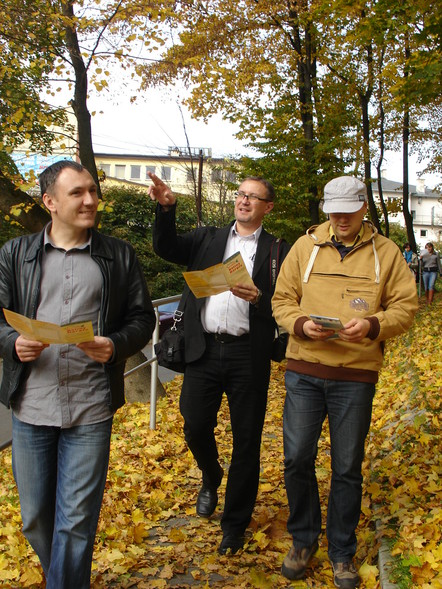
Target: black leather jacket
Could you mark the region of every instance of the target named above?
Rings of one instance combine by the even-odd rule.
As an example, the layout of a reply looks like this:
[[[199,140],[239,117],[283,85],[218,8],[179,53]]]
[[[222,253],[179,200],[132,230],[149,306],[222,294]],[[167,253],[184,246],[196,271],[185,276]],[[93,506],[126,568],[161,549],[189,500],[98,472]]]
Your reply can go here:
[[[132,246],[126,242],[104,235],[92,230],[91,249],[91,257],[98,265],[102,273],[103,281],[100,322],[100,334],[111,339],[114,345],[114,355],[112,361],[104,365],[109,382],[110,395],[109,404],[113,412],[124,404],[124,375],[125,361],[147,344],[155,326],[155,314],[143,275]],[[39,300],[41,277],[41,259],[44,240],[44,230],[42,232],[13,239],[4,245],[0,252],[0,308],[5,308],[35,319]],[[0,392],[0,401],[9,407],[11,399],[17,392],[28,372],[29,364],[20,362],[15,351],[15,342],[19,334],[7,324],[2,311],[0,310],[0,355],[3,359],[3,377]]]

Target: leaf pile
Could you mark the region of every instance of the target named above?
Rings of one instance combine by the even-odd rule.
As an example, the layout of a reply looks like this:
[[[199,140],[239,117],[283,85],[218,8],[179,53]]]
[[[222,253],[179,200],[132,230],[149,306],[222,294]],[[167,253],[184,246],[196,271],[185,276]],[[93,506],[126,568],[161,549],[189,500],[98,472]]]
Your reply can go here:
[[[401,588],[441,589],[442,585],[442,492],[441,479],[442,453],[440,431],[441,397],[442,387],[441,320],[442,304],[438,302],[422,311],[411,330],[388,347],[385,366],[381,374],[374,406],[371,432],[368,445],[366,470],[370,472],[371,482],[366,485],[366,500],[371,499],[372,517],[379,519],[378,529],[381,535],[388,540],[395,563],[393,578]]]
[[[96,541],[92,579],[92,588],[222,588],[226,589],[251,588],[275,589],[279,587],[320,588],[334,587],[325,536],[321,538],[319,552],[314,556],[307,578],[291,583],[280,574],[281,563],[291,544],[285,525],[288,513],[283,478],[282,419],[284,395],[284,366],[274,364],[272,372],[268,409],[262,443],[262,468],[259,494],[252,522],[247,532],[245,550],[238,555],[220,557],[216,551],[221,539],[220,523],[226,476],[220,489],[220,504],[210,521],[195,516],[195,501],[201,483],[199,472],[184,442],[178,404],[181,376],[167,385],[167,395],[157,402],[157,431],[149,430],[149,405],[128,403],[116,414],[112,443],[110,467]],[[440,443],[438,435],[441,385],[440,330],[440,303],[423,309],[410,333],[389,342],[385,365],[378,387],[364,466],[365,484],[356,558],[364,589],[380,588],[377,560],[379,536],[388,537],[398,565],[395,570],[402,587],[441,588],[442,551],[440,541],[441,514],[440,501]],[[5,589],[45,587],[37,558],[22,536],[18,498],[11,472],[11,455],[9,450],[0,453],[0,585]],[[317,471],[325,520],[330,473],[329,435],[326,427],[320,443]],[[227,405],[222,404],[217,431],[221,463],[226,472],[230,461],[231,437]]]

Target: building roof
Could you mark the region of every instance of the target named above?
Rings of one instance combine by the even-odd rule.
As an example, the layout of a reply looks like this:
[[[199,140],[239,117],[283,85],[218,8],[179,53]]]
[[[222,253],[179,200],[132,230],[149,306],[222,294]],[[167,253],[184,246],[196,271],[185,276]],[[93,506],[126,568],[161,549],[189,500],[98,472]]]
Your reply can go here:
[[[94,152],[95,159],[102,158],[111,158],[116,160],[121,159],[127,160],[127,159],[136,161],[139,160],[170,161],[176,161],[191,160],[191,155],[183,153],[170,155],[170,154],[161,155],[141,154],[140,153],[134,154],[120,154],[107,153],[99,152]],[[221,163],[225,161],[225,158],[214,158],[210,157],[210,162],[219,162]],[[198,160],[199,155],[192,154],[192,160]]]
[[[402,182],[398,182],[382,177],[381,181],[382,185],[382,190],[385,192],[393,192],[400,193],[402,192],[403,184]],[[438,198],[441,196],[439,192],[434,191],[425,186],[423,187],[425,191],[418,190],[418,186],[409,183],[409,193],[412,194],[427,197]],[[378,190],[378,185],[376,180],[375,180],[372,187],[375,192],[379,191]]]

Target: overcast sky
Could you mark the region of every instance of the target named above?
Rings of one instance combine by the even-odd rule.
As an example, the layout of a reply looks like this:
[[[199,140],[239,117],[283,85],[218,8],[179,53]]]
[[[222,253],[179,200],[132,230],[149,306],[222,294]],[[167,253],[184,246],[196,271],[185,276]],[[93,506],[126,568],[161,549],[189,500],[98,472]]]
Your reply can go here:
[[[120,95],[116,104],[116,99],[107,101],[102,93],[98,98],[89,98],[89,109],[96,112],[92,120],[94,150],[98,153],[111,153],[167,155],[169,146],[183,147],[187,145],[181,113],[175,97],[151,89],[132,105],[127,97]],[[223,120],[221,116],[213,117],[208,124],[193,120],[186,108],[182,107],[190,147],[211,148],[213,157],[244,155],[256,156],[257,152],[247,147],[233,136],[237,128]],[[385,177],[398,182],[402,182],[402,153],[387,152],[385,159]],[[418,164],[416,158],[412,157],[409,164],[409,183],[416,184],[418,172],[424,168],[424,164]],[[425,179],[428,187],[432,188],[441,180],[436,176],[427,175]]]

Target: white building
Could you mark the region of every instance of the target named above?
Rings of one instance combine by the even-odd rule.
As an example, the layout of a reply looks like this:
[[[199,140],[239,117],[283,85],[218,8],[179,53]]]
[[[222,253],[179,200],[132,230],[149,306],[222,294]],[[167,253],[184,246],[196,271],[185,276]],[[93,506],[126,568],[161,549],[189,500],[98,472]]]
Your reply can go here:
[[[228,184],[235,182],[235,175],[230,170],[228,160],[220,158],[213,158],[211,148],[191,148],[190,154],[188,148],[182,148],[170,147],[167,155],[161,156],[145,154],[112,154],[95,152],[96,167],[103,172],[110,183],[134,183],[144,186],[152,184],[147,172],[154,173],[168,184],[174,192],[192,195],[198,183],[201,163],[202,176],[201,181],[203,193],[208,199],[215,200],[233,199],[233,193]],[[200,160],[200,153],[203,159]]]
[[[425,186],[425,180],[422,178],[417,180],[417,185],[409,185],[409,209],[413,218],[413,227],[417,246],[422,250],[427,242],[433,242],[437,249],[437,244],[441,242],[442,238],[442,198],[441,194],[430,189]],[[393,181],[382,177],[382,188],[384,200],[387,203],[400,205],[402,202],[402,183]],[[395,222],[405,227],[403,212],[397,213],[389,213],[389,218],[390,222]],[[378,202],[379,196],[377,182],[375,181],[372,186],[374,199]],[[401,210],[401,205],[396,208]]]

